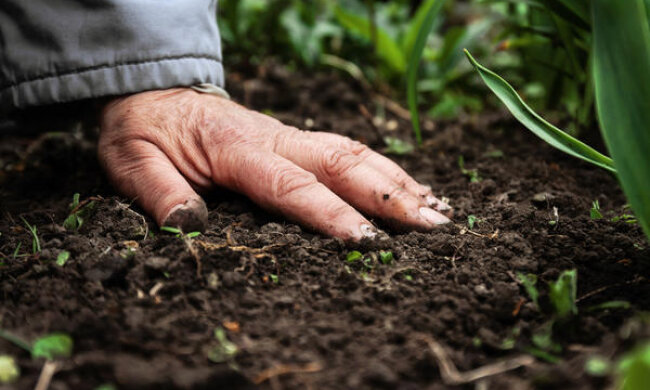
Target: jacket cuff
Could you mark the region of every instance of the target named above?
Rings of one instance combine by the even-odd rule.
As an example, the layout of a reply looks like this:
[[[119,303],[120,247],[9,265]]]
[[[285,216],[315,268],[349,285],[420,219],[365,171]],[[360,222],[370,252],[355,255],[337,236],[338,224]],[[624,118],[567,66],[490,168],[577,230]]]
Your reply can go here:
[[[8,103],[15,108],[23,108],[31,106],[70,102],[70,101],[133,93],[149,90],[164,89],[208,83],[223,87],[224,83],[224,72],[221,62],[216,58],[192,56],[183,56],[175,58],[165,58],[134,63],[118,64],[77,70],[65,74],[28,80],[5,88],[0,91],[0,102]]]

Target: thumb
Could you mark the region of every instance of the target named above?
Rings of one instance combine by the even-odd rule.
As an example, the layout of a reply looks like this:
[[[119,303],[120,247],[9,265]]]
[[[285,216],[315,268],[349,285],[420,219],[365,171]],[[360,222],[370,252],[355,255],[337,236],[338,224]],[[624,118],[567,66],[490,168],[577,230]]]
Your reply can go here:
[[[154,217],[159,226],[169,226],[179,228],[182,232],[202,231],[206,230],[208,213],[206,205],[202,198],[198,195],[165,154],[155,145],[147,141],[137,139],[120,145],[110,144],[104,147],[101,141],[98,153],[100,162],[103,166],[109,178],[119,192],[136,201],[146,212]]]

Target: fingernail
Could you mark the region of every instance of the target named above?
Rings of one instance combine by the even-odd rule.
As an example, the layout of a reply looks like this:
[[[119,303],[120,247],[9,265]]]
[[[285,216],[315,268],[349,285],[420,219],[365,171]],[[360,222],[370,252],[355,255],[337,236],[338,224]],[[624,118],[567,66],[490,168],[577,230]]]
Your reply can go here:
[[[451,207],[445,203],[437,199],[433,196],[429,194],[426,198],[427,205],[430,207],[434,208],[438,211],[442,211],[443,212],[451,210]]]
[[[427,207],[419,208],[420,215],[424,218],[429,222],[433,224],[440,225],[445,224],[451,222],[448,218],[438,213],[432,209]]]
[[[439,204],[438,200],[432,195],[427,195],[425,201],[426,199],[426,202],[429,207],[433,207]]]
[[[188,199],[185,203],[174,206],[163,222],[162,226],[167,226],[176,227],[187,233],[197,231],[203,232],[207,227],[208,211],[205,202],[201,198],[197,199]]]
[[[363,224],[360,226],[360,230],[363,235],[363,236],[371,238],[375,237],[378,233],[376,228],[374,226],[366,224]]]

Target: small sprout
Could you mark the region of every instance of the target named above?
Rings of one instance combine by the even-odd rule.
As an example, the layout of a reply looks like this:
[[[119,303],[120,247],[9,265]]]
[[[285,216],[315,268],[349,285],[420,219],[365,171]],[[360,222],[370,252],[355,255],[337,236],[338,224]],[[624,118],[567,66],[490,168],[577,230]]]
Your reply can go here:
[[[592,207],[590,210],[590,218],[593,220],[598,220],[603,218],[603,216],[600,210],[599,200],[596,200],[592,202]]]
[[[95,201],[90,201],[88,199],[80,203],[80,194],[76,192],[73,196],[73,201],[69,205],[70,214],[66,218],[63,223],[63,227],[67,230],[71,231],[75,231],[80,229],[86,219],[89,217],[93,210],[95,205]]]
[[[270,278],[272,282],[272,283],[277,284],[279,283],[279,278],[277,274],[269,274]]]
[[[70,252],[64,250],[58,254],[56,261],[56,264],[61,267],[65,265],[65,263],[69,260],[70,256]]]
[[[386,154],[403,155],[412,153],[415,147],[411,144],[398,138],[388,136],[383,139],[387,147],[382,151]]]
[[[363,258],[363,254],[360,252],[355,250],[348,253],[346,257],[346,261],[349,263],[352,263]]]
[[[474,183],[482,181],[481,180],[477,169],[465,169],[465,165],[464,158],[461,154],[458,159],[458,165],[460,169],[462,174],[468,177],[470,181],[470,183]]]
[[[549,282],[549,297],[557,315],[560,318],[564,318],[572,314],[577,314],[578,310],[576,303],[577,285],[577,270],[564,271],[559,277],[556,282]]]
[[[585,370],[589,375],[594,376],[600,377],[608,375],[611,370],[611,365],[610,361],[602,357],[598,356],[591,356],[585,363]]]
[[[527,275],[518,272],[517,277],[529,296],[533,303],[538,307],[539,292],[535,285],[537,281],[537,276],[533,274],[527,274]]]
[[[559,213],[558,208],[554,206],[552,209],[551,221],[550,219],[549,221],[549,225],[553,227],[557,227],[559,223]]]
[[[162,226],[159,230],[175,234],[176,237],[181,238],[190,238],[188,239],[194,238],[200,235],[201,233],[197,231],[192,232],[185,234],[178,228],[169,226]]]
[[[482,346],[483,342],[481,338],[477,336],[476,336],[472,339],[472,343],[475,348],[479,348]]]
[[[409,274],[405,274],[404,276],[405,280],[409,281],[413,281],[413,276]]]
[[[217,327],[214,331],[214,336],[217,342],[216,346],[213,347],[208,353],[208,359],[215,363],[221,363],[231,361],[235,356],[238,352],[238,347],[228,339],[225,331],[222,327]]]
[[[557,354],[562,352],[562,348],[561,345],[553,341],[552,336],[553,325],[553,321],[549,321],[543,325],[539,330],[532,335],[532,343],[538,348],[544,351]]]
[[[630,302],[626,301],[608,301],[589,307],[587,311],[598,311],[605,310],[618,309],[625,310],[630,308],[631,306]]]
[[[394,259],[393,253],[390,251],[380,251],[379,254],[380,260],[383,264],[388,265],[386,264],[391,264]]]
[[[73,340],[69,335],[60,333],[54,333],[42,337],[36,340],[33,345],[31,350],[33,359],[43,357],[49,360],[53,360],[59,357],[68,357],[71,355],[73,346]]]
[[[21,246],[21,244],[23,243],[19,242],[14,251],[12,255],[13,259],[16,259],[18,257]]]
[[[633,390],[646,389],[648,384],[650,381],[650,342],[646,342],[645,345],[638,347],[631,352],[625,355],[618,364],[619,378],[619,388],[622,390]]]
[[[619,222],[619,221],[631,224],[635,224],[639,223],[635,216],[630,214],[625,213],[621,215],[611,218],[610,221],[615,222]]]
[[[32,236],[32,244],[33,254],[37,253],[41,251],[40,241],[37,233],[37,229],[35,225],[30,225],[22,216],[21,218],[22,220],[30,232]]]
[[[19,378],[20,374],[20,370],[15,360],[12,356],[6,355],[0,355],[0,384],[8,384],[13,382]]]
[[[181,230],[175,227],[167,226],[163,226],[159,228],[161,229],[159,230],[171,233],[180,235],[181,234]]]
[[[470,230],[473,230],[475,226],[482,222],[483,222],[483,220],[474,215],[468,215],[467,219],[467,223]]]

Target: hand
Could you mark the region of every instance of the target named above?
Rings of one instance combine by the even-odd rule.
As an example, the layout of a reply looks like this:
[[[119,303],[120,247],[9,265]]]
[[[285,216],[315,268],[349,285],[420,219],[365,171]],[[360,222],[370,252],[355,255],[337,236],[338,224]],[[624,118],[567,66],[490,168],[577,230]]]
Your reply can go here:
[[[177,226],[186,232],[205,229],[207,224],[207,207],[196,191],[207,191],[216,184],[245,195],[263,207],[320,232],[348,240],[359,240],[365,236],[372,237],[378,231],[359,211],[408,229],[427,230],[451,221],[441,213],[451,214],[451,208],[434,197],[430,188],[419,184],[394,163],[360,143],[335,134],[303,131],[285,125],[270,117],[247,109],[226,99],[183,88],[140,93],[115,99],[106,106],[102,113],[98,154],[100,162],[118,191],[135,200],[162,226]]]

